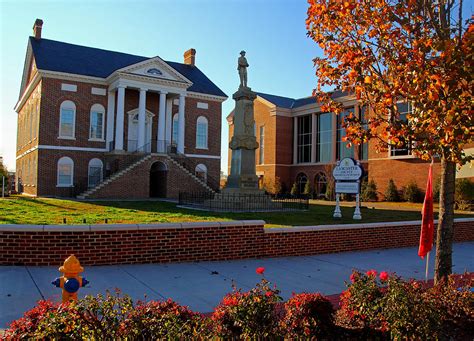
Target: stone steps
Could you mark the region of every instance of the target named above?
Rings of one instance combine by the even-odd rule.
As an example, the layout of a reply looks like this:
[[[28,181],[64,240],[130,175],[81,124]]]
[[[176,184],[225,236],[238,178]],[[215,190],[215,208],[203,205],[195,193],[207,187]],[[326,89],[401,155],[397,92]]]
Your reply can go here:
[[[194,174],[192,173],[178,162],[171,157],[167,155],[166,157],[175,165],[201,185],[208,191],[212,193],[216,193],[214,190],[203,181]]]

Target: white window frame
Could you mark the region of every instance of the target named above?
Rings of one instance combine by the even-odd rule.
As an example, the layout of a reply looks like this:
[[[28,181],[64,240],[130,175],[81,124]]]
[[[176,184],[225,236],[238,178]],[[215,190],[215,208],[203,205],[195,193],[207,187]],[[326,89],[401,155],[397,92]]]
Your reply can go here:
[[[204,116],[200,116],[197,118],[196,125],[196,149],[208,149],[208,140],[209,130],[208,128],[209,126],[207,118]],[[204,125],[204,123],[206,128],[205,141],[205,145],[199,145],[199,141],[198,134],[199,125]]]
[[[59,159],[57,163],[57,187],[73,187],[74,179],[74,162],[70,157],[64,156]],[[68,164],[71,166],[71,170],[70,183],[66,184],[61,184],[59,180],[60,178],[60,164],[64,164]]]
[[[198,173],[204,173],[204,182],[207,183],[208,170],[206,165],[205,165],[201,163],[195,167],[195,176],[202,180],[202,178],[198,176]]]
[[[95,185],[98,185],[103,179],[103,163],[101,159],[97,158],[94,158],[90,160],[88,164],[88,188],[92,188],[90,181],[91,171],[91,166],[98,167],[100,163],[101,172],[100,170],[100,179],[98,183]]]
[[[264,142],[265,134],[265,127],[263,124],[259,129],[259,165],[263,165],[264,164],[264,160],[265,152],[264,154],[265,146]]]
[[[66,100],[61,103],[60,107],[59,128],[59,134],[58,138],[61,139],[68,139],[75,140],[75,134],[76,114],[76,107],[75,103],[69,100]],[[72,136],[63,135],[61,130],[62,122],[62,113],[63,109],[72,110],[73,110],[73,121],[72,132]]]
[[[89,136],[89,141],[95,141],[104,142],[105,140],[104,136],[105,128],[105,107],[100,104],[95,104],[91,106],[90,115]],[[91,136],[92,132],[92,122],[93,114],[95,113],[101,113],[102,115],[102,125],[101,138],[93,137]]]
[[[171,141],[173,145],[177,145],[178,141],[177,142],[178,137],[179,123],[178,113],[175,113],[172,117],[172,130]],[[175,136],[176,133],[176,139],[174,138]],[[176,121],[176,125],[175,127],[175,123]]]

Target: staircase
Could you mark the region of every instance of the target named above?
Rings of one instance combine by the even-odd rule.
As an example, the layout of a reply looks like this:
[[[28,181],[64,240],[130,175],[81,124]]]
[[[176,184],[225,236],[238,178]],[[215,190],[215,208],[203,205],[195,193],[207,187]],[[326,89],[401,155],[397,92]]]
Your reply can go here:
[[[189,170],[186,168],[172,157],[168,155],[165,157],[177,167],[187,174],[188,176],[192,178],[204,188],[208,191],[212,193],[217,193],[201,179],[194,174]]]
[[[148,154],[130,165],[122,170],[115,173],[109,177],[105,179],[96,186],[95,187],[91,188],[77,196],[78,199],[86,199],[91,195],[102,188],[106,186],[117,179],[121,177],[131,170],[137,167],[141,164],[145,162],[149,159],[150,159],[152,155]]]

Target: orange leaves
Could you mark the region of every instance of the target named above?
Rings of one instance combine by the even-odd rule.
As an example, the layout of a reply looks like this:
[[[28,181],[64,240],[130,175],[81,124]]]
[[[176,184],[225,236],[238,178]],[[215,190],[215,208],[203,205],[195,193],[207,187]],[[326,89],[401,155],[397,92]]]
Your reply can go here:
[[[364,79],[364,83],[367,84],[371,84],[372,82],[372,77],[370,76],[366,76]]]

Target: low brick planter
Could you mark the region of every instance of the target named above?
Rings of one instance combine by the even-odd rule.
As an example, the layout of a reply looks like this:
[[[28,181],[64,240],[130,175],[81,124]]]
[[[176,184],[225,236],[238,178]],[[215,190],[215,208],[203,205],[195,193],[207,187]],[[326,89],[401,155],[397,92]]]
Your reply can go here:
[[[295,227],[287,228],[264,228],[265,221],[250,221],[206,222],[168,224],[70,225],[0,225],[0,265],[60,265],[69,254],[75,254],[84,265],[179,262],[224,260],[268,257],[293,256],[374,249],[405,247],[418,245],[421,221],[384,223]],[[474,218],[455,219],[455,232],[454,241],[474,241]]]

